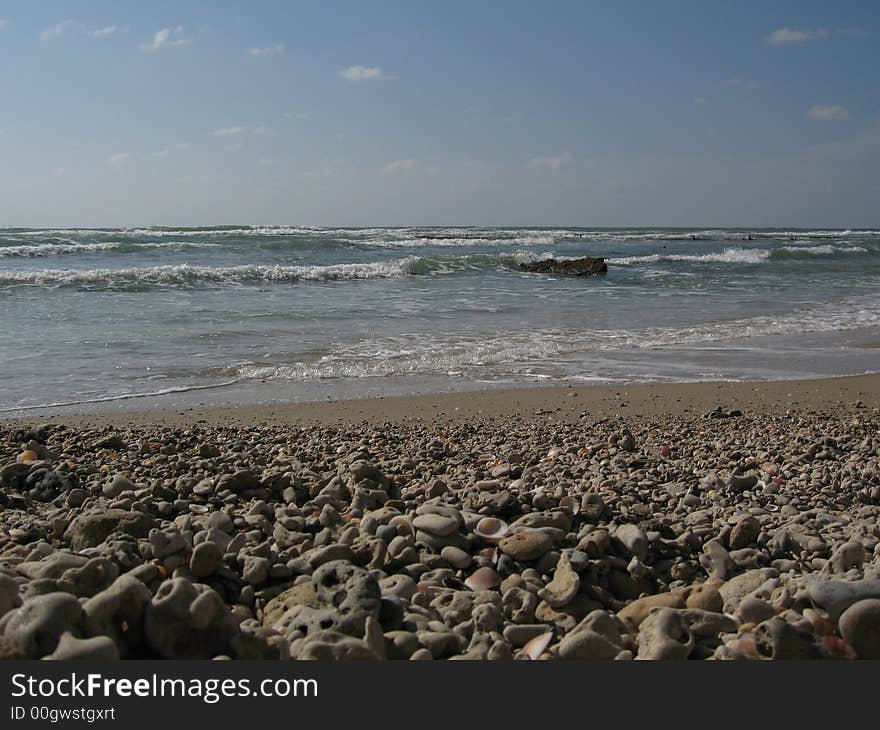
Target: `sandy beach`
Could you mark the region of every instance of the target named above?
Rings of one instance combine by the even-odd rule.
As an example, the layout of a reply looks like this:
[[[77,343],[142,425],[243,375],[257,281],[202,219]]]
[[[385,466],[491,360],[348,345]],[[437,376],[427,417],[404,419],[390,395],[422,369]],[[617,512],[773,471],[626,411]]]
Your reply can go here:
[[[161,399],[156,399],[152,410],[137,410],[134,404],[129,412],[94,415],[53,415],[50,409],[38,409],[25,418],[11,419],[16,423],[38,423],[49,421],[75,427],[225,425],[277,425],[406,422],[459,422],[512,419],[528,422],[536,420],[567,421],[599,417],[654,418],[701,415],[719,407],[753,413],[777,413],[788,409],[836,412],[850,408],[859,401],[866,408],[880,408],[880,374],[834,378],[764,382],[718,382],[517,388],[318,402],[182,410],[163,408]]]

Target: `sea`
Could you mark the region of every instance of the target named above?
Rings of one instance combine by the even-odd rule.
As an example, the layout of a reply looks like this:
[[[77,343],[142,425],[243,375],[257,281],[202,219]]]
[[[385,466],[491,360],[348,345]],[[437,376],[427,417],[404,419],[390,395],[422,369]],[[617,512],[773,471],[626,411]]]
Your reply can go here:
[[[235,225],[198,227],[0,229],[0,413],[5,417],[310,401],[521,386],[795,379],[876,372],[880,363],[880,230],[600,228],[402,227],[349,228]],[[605,257],[609,272],[601,276],[574,278],[522,272],[520,263],[587,256]]]

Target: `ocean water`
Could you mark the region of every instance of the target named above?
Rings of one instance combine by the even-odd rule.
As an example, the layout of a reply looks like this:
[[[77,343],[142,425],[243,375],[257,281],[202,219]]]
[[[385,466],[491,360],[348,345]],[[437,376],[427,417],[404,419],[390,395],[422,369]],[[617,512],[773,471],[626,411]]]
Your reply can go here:
[[[880,350],[861,347],[880,340],[880,230],[485,228],[336,228],[223,226],[202,228],[0,229],[0,412],[5,415],[313,400],[520,385],[806,378],[880,371]],[[522,273],[518,263],[548,257],[604,256],[610,268],[606,276],[579,279]]]

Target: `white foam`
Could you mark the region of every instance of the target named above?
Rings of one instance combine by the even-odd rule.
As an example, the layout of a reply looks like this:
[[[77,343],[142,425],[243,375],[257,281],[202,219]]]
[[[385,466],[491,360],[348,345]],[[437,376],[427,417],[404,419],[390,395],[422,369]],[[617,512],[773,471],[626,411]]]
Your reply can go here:
[[[701,254],[655,254],[640,256],[609,258],[608,263],[623,265],[628,265],[644,263],[673,262],[756,264],[766,261],[771,255],[771,251],[766,249],[746,249],[738,247],[728,248],[721,252]]]
[[[109,251],[135,251],[145,249],[179,249],[212,248],[220,244],[180,241],[141,243],[137,244],[117,242],[83,243],[71,242],[62,243],[8,246],[0,246],[0,257],[45,257],[69,254],[98,253]]]
[[[773,249],[776,251],[780,250],[785,252],[794,254],[812,256],[833,255],[839,253],[847,254],[868,253],[868,249],[862,246],[850,245],[843,246],[830,244],[825,245],[807,246],[800,246],[794,245],[788,246],[784,246],[779,249]]]
[[[120,246],[116,243],[102,243],[82,244],[70,242],[72,243],[63,243],[35,245],[0,246],[0,257],[39,257],[66,254],[100,252],[112,250]]]
[[[40,286],[83,285],[165,285],[203,283],[240,283],[264,281],[271,282],[320,281],[396,277],[419,273],[420,257],[411,256],[390,261],[367,263],[352,263],[322,266],[244,265],[228,267],[191,266],[187,264],[115,269],[48,269],[33,271],[20,271],[10,270],[0,271],[0,285],[33,285]]]
[[[315,362],[275,363],[251,363],[232,367],[224,372],[245,379],[276,380],[307,382],[326,379],[400,376],[418,374],[440,374],[454,376],[474,376],[486,367],[537,362],[548,364],[582,353],[704,345],[710,343],[762,337],[841,331],[880,326],[880,300],[869,296],[776,316],[762,316],[679,327],[620,330],[547,330],[484,334],[437,333],[394,337],[340,346]]]
[[[409,248],[432,247],[444,248],[451,247],[519,245],[525,246],[538,245],[551,245],[556,241],[555,237],[547,235],[525,236],[492,238],[484,237],[419,237],[388,240],[372,240],[346,239],[350,242],[380,248]]]

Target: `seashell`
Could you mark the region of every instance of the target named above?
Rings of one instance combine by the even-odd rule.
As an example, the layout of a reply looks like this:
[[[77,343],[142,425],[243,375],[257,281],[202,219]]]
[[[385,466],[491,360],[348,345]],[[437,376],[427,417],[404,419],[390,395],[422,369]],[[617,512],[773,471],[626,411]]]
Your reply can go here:
[[[564,496],[559,501],[559,508],[570,516],[574,516],[580,511],[581,503],[577,498],[570,496]]]
[[[415,534],[411,519],[403,515],[398,515],[391,519],[388,524],[398,528],[398,533],[400,533],[400,528],[403,527],[406,532],[411,535]]]
[[[23,462],[38,461],[38,456],[35,451],[29,449],[21,453],[17,458],[17,462]]]
[[[492,568],[488,567],[482,567],[478,569],[464,581],[465,585],[473,591],[490,590],[497,588],[501,584],[502,580],[501,576]]]
[[[552,641],[553,633],[550,631],[530,639],[521,649],[517,656],[523,658],[527,658],[531,660],[538,660]]]
[[[494,544],[501,540],[507,533],[509,529],[508,524],[499,518],[487,517],[480,520],[474,528],[474,533],[479,537],[485,541]]]
[[[196,504],[190,504],[188,510],[189,508],[190,513],[198,515],[206,514],[209,510],[208,506]]]
[[[562,453],[562,449],[558,447],[553,447],[549,449],[547,455],[547,459],[551,459],[557,456]]]

